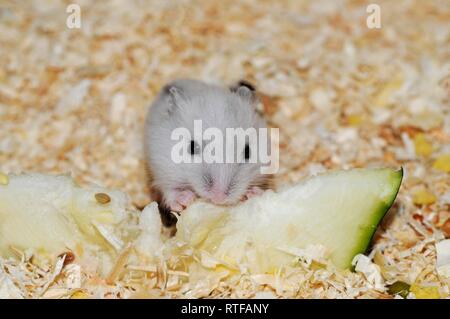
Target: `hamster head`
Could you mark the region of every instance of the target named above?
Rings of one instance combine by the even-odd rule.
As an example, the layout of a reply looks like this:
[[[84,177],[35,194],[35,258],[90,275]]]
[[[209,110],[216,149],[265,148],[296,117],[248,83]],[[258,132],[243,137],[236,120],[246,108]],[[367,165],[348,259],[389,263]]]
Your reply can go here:
[[[192,161],[188,163],[184,162],[174,165],[174,174],[181,178],[183,187],[189,188],[199,196],[216,204],[226,205],[233,204],[242,199],[249,189],[255,186],[259,186],[265,182],[268,176],[260,173],[261,162],[258,153],[260,139],[258,135],[259,129],[266,128],[266,123],[256,110],[257,100],[253,88],[245,83],[231,89],[203,84],[199,82],[179,84],[175,84],[166,88],[169,106],[168,117],[173,129],[178,128],[185,128],[189,133],[189,137],[170,143],[181,143],[184,148],[183,153]],[[266,147],[271,146],[267,136],[264,140]]]

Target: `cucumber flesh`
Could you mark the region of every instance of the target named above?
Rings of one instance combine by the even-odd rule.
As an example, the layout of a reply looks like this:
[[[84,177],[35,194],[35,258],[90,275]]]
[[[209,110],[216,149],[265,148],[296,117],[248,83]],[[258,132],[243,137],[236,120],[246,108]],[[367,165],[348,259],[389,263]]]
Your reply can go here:
[[[311,245],[321,245],[326,249],[329,257],[338,268],[349,268],[355,255],[365,252],[380,222],[395,200],[402,180],[403,171],[390,169],[353,169],[322,174],[311,178],[301,183],[278,192],[267,191],[260,197],[251,199],[235,207],[222,207],[202,202],[196,202],[183,212],[177,224],[177,238],[186,241],[196,249],[203,250],[220,260],[237,266],[244,263],[255,272],[274,272],[281,266],[292,262],[293,256],[279,248],[284,247],[296,249],[305,248]]]

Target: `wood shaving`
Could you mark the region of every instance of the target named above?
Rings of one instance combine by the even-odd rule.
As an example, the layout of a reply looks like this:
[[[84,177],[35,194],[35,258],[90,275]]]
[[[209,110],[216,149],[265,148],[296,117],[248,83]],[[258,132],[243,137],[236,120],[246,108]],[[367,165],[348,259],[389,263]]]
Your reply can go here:
[[[242,269],[212,274],[198,269],[199,281],[182,269],[183,259],[193,258],[191,251],[180,242],[178,258],[154,268],[145,266],[145,259],[120,257],[107,282],[83,265],[64,265],[64,257],[53,263],[38,263],[24,251],[19,259],[0,259],[0,298],[128,298],[133,297],[208,298],[391,298],[384,291],[386,285],[400,280],[415,286],[418,294],[449,298],[449,279],[438,275],[436,267],[436,245],[446,237],[439,228],[449,217],[450,178],[447,160],[450,153],[450,41],[450,4],[447,0],[377,1],[382,11],[382,28],[367,29],[365,1],[332,1],[246,0],[230,5],[223,1],[180,0],[147,2],[137,1],[79,1],[82,12],[82,29],[68,29],[64,23],[67,17],[64,2],[29,1],[2,3],[0,13],[0,171],[6,174],[28,172],[71,174],[81,186],[93,183],[125,191],[137,207],[145,207],[150,201],[144,168],[142,134],[146,108],[164,84],[177,77],[195,77],[209,82],[230,83],[244,78],[255,84],[261,94],[265,112],[271,125],[280,128],[280,171],[275,181],[277,186],[296,182],[307,176],[327,169],[381,166],[404,167],[405,177],[395,205],[375,236],[369,262],[379,267],[378,288],[361,272],[337,271],[332,265],[317,265],[312,261],[283,269],[274,275],[249,275]],[[413,199],[414,189],[426,189],[434,198],[417,205]],[[122,252],[124,244],[100,230],[113,247]],[[1,173],[0,185],[8,182]]]

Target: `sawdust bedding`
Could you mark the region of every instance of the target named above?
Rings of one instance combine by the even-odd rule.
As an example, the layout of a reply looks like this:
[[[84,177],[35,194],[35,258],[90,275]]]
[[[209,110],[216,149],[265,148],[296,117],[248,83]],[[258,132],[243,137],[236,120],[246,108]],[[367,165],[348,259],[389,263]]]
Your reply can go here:
[[[105,279],[90,274],[67,255],[51,265],[35,265],[31,256],[18,252],[19,259],[0,259],[0,293],[1,297],[50,298],[208,297],[377,298],[392,298],[387,287],[399,281],[411,284],[409,298],[450,297],[449,279],[439,275],[436,266],[436,243],[450,237],[450,107],[450,5],[448,1],[379,1],[382,11],[382,29],[368,29],[366,23],[365,1],[263,1],[249,0],[236,2],[175,0],[150,2],[132,1],[78,1],[82,9],[82,29],[70,29],[65,26],[67,4],[51,1],[5,1],[0,6],[0,170],[6,173],[33,172],[71,174],[80,185],[94,183],[122,190],[128,194],[137,208],[149,203],[142,153],[142,133],[146,107],[164,83],[176,77],[194,77],[213,82],[228,83],[244,78],[257,85],[264,110],[272,126],[281,128],[281,169],[276,178],[276,185],[294,183],[309,175],[329,169],[374,166],[405,167],[405,178],[395,205],[375,236],[366,271],[354,272],[308,266],[287,269],[276,275],[243,275],[224,280],[207,280],[195,286],[188,286],[181,280],[187,274],[170,271],[165,264],[151,269],[128,269],[122,277]]]

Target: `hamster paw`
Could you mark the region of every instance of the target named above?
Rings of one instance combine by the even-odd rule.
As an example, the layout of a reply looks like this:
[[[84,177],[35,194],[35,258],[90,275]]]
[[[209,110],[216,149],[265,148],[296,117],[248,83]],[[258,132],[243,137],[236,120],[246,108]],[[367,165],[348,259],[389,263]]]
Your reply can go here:
[[[177,212],[181,212],[183,210],[183,206],[179,204],[176,202],[171,202],[169,203],[170,211]]]
[[[170,203],[170,207],[172,211],[180,212],[181,211],[188,206],[194,201],[196,197],[195,193],[189,190],[184,190],[180,191],[176,191],[176,195],[174,201]]]
[[[256,196],[262,195],[264,192],[264,190],[257,186],[254,186],[247,190],[246,196],[245,194],[246,199],[249,199]]]

